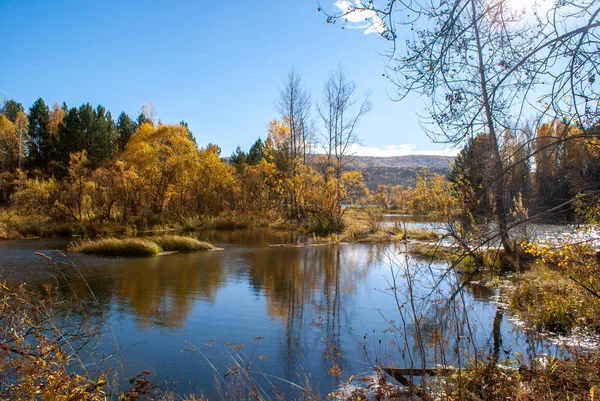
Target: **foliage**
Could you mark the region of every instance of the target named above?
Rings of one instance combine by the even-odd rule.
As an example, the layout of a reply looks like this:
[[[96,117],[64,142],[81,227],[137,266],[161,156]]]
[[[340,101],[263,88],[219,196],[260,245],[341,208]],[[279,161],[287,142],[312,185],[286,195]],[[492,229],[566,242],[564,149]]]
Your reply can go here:
[[[567,358],[560,358],[545,356],[530,362],[519,361],[518,369],[497,365],[491,361],[487,361],[478,365],[449,376],[444,385],[444,399],[479,400],[545,400],[595,400],[594,394],[597,390],[600,361],[597,351],[585,352],[580,351]]]
[[[89,103],[85,103],[78,108],[75,107],[68,110],[58,125],[58,134],[56,150],[57,154],[57,162],[66,164],[72,153],[86,151],[91,166],[95,168],[113,158],[113,152],[115,151],[116,137],[115,127],[109,112],[100,105],[94,108]]]
[[[575,327],[597,328],[600,323],[597,312],[600,305],[600,265],[595,252],[588,244],[568,240],[558,245],[542,241],[522,243],[521,246],[527,255],[533,257],[533,267],[521,277],[510,297],[510,305],[520,316],[537,329],[561,333],[568,333]]]
[[[96,377],[73,373],[69,366],[76,361],[72,351],[84,351],[93,340],[95,335],[91,327],[72,319],[62,319],[61,317],[79,306],[70,304],[61,298],[55,286],[46,284],[42,293],[33,291],[24,284],[11,288],[3,282],[0,286],[0,335],[2,346],[0,350],[0,385],[2,394],[14,400],[24,400],[39,399],[56,401],[77,400],[86,400],[95,401],[106,400],[104,389],[107,383],[105,373]]]
[[[445,176],[437,175],[425,175],[418,177],[415,189],[412,198],[412,210],[418,214],[426,214],[440,221],[456,221],[460,212],[459,205],[459,199],[453,195],[451,184],[447,181]]]
[[[28,165],[31,170],[38,170],[45,173],[48,169],[48,166],[54,155],[54,139],[51,134],[49,124],[50,118],[49,113],[49,109],[45,102],[41,98],[36,100],[29,110],[28,120],[28,131],[29,135],[28,150]]]
[[[305,206],[311,220],[310,231],[318,233],[329,233],[342,231],[344,224],[343,218],[346,211],[345,205],[362,196],[366,190],[361,172],[355,171],[349,171],[342,173],[340,180],[333,175],[326,178],[310,168],[306,168],[302,177],[305,179],[301,183],[303,190]]]

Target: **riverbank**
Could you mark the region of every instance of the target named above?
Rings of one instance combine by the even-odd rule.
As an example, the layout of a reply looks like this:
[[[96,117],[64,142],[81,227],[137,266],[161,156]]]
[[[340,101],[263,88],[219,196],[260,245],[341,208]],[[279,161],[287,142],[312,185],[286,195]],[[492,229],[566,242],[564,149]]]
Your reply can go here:
[[[274,229],[299,230],[299,225],[271,216],[260,217],[234,214],[224,214],[216,217],[188,218],[166,222],[151,224],[140,222],[135,223],[103,222],[87,220],[83,221],[72,221],[58,222],[44,216],[22,216],[11,210],[3,210],[0,214],[0,240],[9,240],[66,237],[80,237],[93,238],[103,236],[133,236],[145,233],[189,232],[203,230],[228,230],[261,227],[269,227]]]
[[[141,222],[124,224],[119,222],[77,221],[58,222],[44,216],[22,216],[11,210],[0,211],[0,240],[28,239],[62,237],[81,237],[90,238],[110,236],[133,236],[144,233],[188,232],[207,230],[235,230],[262,227],[301,233],[311,236],[320,243],[359,242],[389,242],[407,239],[425,241],[433,241],[442,237],[441,233],[428,229],[407,228],[400,224],[390,224],[384,227],[385,217],[381,209],[349,209],[344,218],[344,230],[340,233],[321,235],[313,234],[310,225],[272,215],[259,217],[253,215],[228,213],[217,216],[188,218],[153,224]]]

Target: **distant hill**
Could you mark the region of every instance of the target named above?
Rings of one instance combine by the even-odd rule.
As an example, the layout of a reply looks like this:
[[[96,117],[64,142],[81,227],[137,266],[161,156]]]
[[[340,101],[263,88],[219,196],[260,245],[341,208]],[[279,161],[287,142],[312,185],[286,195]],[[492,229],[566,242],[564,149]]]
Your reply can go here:
[[[425,172],[446,175],[450,172],[450,167],[443,168],[419,167],[367,167],[358,169],[363,173],[364,180],[366,185],[371,191],[375,191],[379,185],[392,185],[390,186],[401,185],[407,187],[414,187],[416,183],[416,176]]]
[[[426,168],[449,169],[454,161],[455,157],[451,157],[427,155],[410,155],[406,156],[383,157],[363,156],[348,156],[347,159],[349,167],[357,168],[361,169],[369,167],[416,168]]]
[[[445,175],[449,173],[455,157],[438,156],[428,155],[411,155],[407,156],[382,157],[366,156],[347,156],[345,165],[347,169],[354,169],[362,171],[367,187],[374,192],[378,185],[401,185],[410,187],[414,186],[417,173],[426,171]],[[308,155],[308,163],[314,162],[315,155]],[[227,161],[230,158],[222,158]]]
[[[455,157],[436,156],[428,155],[412,155],[408,156],[383,157],[361,156],[348,156],[347,168],[360,170],[363,174],[366,186],[372,191],[376,190],[377,186],[382,185],[402,185],[406,187],[413,187],[416,181],[416,177],[418,173],[428,172],[446,175],[450,172],[452,163],[454,162]]]

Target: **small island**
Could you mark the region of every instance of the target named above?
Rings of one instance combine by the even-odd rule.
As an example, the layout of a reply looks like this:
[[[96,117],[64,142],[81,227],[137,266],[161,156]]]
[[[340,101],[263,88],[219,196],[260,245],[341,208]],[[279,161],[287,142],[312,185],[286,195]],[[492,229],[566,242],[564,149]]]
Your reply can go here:
[[[80,253],[110,256],[127,256],[131,257],[148,256],[153,256],[168,253],[178,252],[209,251],[215,249],[213,245],[207,242],[200,241],[196,238],[176,235],[164,235],[160,236],[135,238],[105,238],[93,240],[87,240],[71,244],[68,251]]]

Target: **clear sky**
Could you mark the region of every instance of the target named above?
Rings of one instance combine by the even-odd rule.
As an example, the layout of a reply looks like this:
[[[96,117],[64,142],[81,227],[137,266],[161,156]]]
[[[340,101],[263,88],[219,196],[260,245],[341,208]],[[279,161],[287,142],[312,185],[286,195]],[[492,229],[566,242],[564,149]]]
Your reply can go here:
[[[78,106],[85,102],[101,104],[111,110],[115,118],[122,110],[136,117],[142,105],[154,102],[157,116],[166,124],[186,120],[201,146],[211,142],[220,145],[224,155],[229,155],[238,144],[246,151],[258,137],[265,138],[267,122],[277,117],[274,107],[283,79],[290,68],[294,67],[301,75],[314,100],[318,100],[329,71],[341,63],[362,94],[369,90],[373,108],[358,128],[362,146],[358,154],[387,155],[440,152],[445,147],[430,142],[420,126],[418,114],[424,115],[424,102],[417,98],[396,102],[392,101],[393,87],[382,75],[385,71],[384,53],[389,45],[375,34],[366,34],[362,29],[341,29],[340,25],[327,25],[323,14],[317,12],[318,0],[202,1],[152,1],[117,0],[93,1],[38,0],[34,1],[0,0],[0,41],[2,45],[0,60],[0,93],[21,102],[27,108],[40,96],[49,104],[66,101],[69,106]],[[333,10],[333,0],[321,0],[323,6]]]

